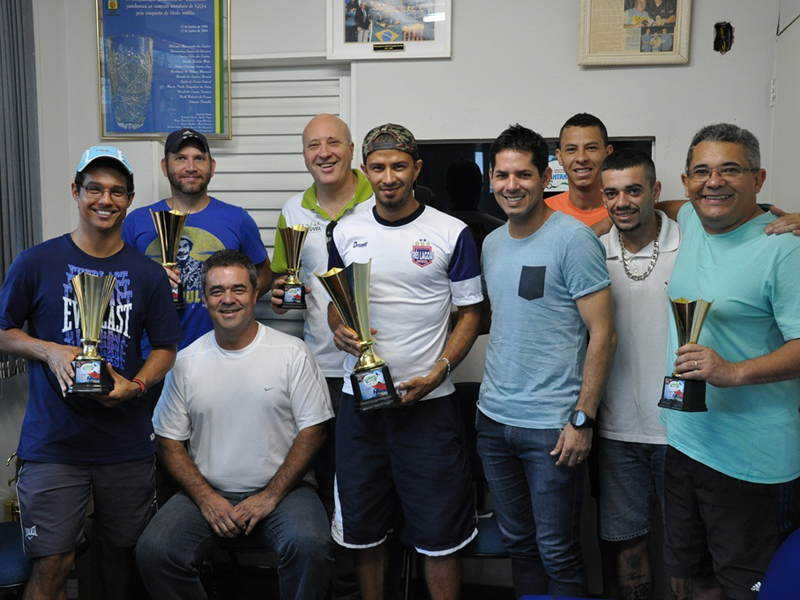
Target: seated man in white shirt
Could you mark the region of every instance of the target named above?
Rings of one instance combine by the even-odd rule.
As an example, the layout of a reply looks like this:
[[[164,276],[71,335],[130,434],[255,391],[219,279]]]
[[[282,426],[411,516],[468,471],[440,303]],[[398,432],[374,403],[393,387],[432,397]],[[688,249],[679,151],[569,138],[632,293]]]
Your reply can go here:
[[[280,556],[279,574],[282,598],[304,600],[323,599],[330,579],[332,543],[325,511],[317,495],[310,466],[325,437],[324,423],[334,416],[324,378],[304,342],[257,323],[253,312],[258,295],[257,272],[250,259],[235,250],[221,250],[210,257],[203,266],[203,294],[214,328],[180,353],[173,370],[169,373],[153,418],[162,462],[183,489],[166,503],[147,527],[137,546],[137,563],[153,599],[206,599],[199,577],[199,565],[222,543],[264,546]]]

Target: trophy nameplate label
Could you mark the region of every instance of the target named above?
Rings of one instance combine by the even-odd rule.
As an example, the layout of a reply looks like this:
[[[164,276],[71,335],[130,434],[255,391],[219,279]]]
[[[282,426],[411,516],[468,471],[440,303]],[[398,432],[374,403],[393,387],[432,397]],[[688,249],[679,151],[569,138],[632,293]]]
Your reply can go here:
[[[384,365],[367,370],[354,373],[350,376],[356,402],[357,409],[362,412],[397,404],[398,397],[388,367]]]

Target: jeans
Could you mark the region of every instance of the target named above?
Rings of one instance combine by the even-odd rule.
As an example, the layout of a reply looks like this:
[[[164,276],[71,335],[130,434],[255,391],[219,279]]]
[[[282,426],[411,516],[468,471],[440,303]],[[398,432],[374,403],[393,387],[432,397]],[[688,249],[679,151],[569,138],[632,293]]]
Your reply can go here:
[[[332,566],[332,542],[324,509],[315,491],[310,487],[301,485],[286,496],[269,516],[257,525],[250,535],[230,539],[217,536],[206,521],[197,505],[183,491],[174,495],[156,515],[145,530],[136,547],[136,560],[148,591],[155,600],[204,600],[207,596],[200,581],[199,567],[220,545],[267,548],[280,556],[279,576],[280,595],[283,600],[306,600],[323,599],[328,588]],[[234,504],[253,494],[220,493]]]
[[[557,457],[550,455],[561,433],[558,429],[539,430],[502,425],[478,411],[477,422],[478,439],[477,444],[494,504],[504,545],[512,560],[512,573],[516,596],[531,594],[562,596],[586,596],[586,583],[579,532],[584,467],[556,467]]]
[[[600,515],[602,540],[617,542],[638,538],[651,532],[653,517],[653,509],[656,504],[656,496],[660,501],[663,517],[664,495],[664,468],[667,445],[623,441],[594,438],[599,445],[600,473]]]

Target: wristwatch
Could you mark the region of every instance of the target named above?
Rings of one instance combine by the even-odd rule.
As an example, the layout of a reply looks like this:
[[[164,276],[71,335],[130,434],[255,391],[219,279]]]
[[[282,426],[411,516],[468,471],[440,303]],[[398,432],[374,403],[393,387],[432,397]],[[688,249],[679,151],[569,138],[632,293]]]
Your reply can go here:
[[[574,410],[570,418],[570,423],[576,428],[590,428],[594,426],[595,420],[587,416],[585,412],[581,410]]]

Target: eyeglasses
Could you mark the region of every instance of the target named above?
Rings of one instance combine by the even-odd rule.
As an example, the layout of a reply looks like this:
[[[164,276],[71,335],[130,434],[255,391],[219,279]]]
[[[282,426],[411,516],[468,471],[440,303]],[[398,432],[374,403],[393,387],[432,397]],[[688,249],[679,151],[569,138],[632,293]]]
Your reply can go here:
[[[690,171],[688,178],[694,182],[705,182],[710,179],[713,172],[716,171],[719,177],[728,181],[734,181],[740,179],[745,172],[753,173],[758,171],[758,168],[747,168],[737,165],[727,165],[718,168],[698,167]]]
[[[87,185],[82,185],[86,192],[87,198],[94,200],[98,200],[108,193],[112,200],[122,200],[128,197],[129,194],[125,188],[118,187],[112,188],[106,188],[99,185],[91,184]]]

